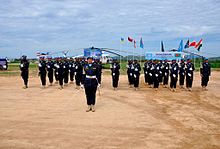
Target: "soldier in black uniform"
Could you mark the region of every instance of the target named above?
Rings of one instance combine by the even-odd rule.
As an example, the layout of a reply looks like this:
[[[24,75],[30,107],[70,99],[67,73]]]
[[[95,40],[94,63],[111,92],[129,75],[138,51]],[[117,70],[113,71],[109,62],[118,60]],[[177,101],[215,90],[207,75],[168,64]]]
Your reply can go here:
[[[180,88],[184,89],[182,88],[184,88],[183,85],[184,87],[185,73],[185,66],[186,66],[184,61],[182,58],[179,66],[179,82]]]
[[[159,83],[162,84],[163,80],[162,70],[163,68],[163,61],[161,59],[158,64],[159,70],[159,75],[158,80],[159,78]]]
[[[40,60],[38,66],[39,70],[39,74],[43,88],[44,87],[46,86],[46,78],[47,70],[46,72],[47,67],[46,62],[44,58],[45,57],[40,57]]]
[[[127,73],[129,85],[131,88],[134,83],[133,80],[134,82],[133,75],[133,69],[134,69],[133,65],[133,61],[132,60],[128,60],[127,69]]]
[[[112,83],[114,90],[116,90],[118,86],[119,77],[120,73],[120,64],[116,61],[118,60],[114,59],[112,64],[111,67],[112,82]]]
[[[102,67],[103,69],[102,63],[99,58],[98,60],[97,58],[97,66],[99,74],[98,73],[98,77],[97,80],[98,78],[98,82],[101,86],[102,74]]]
[[[63,67],[63,77],[65,85],[66,86],[67,86],[69,79],[69,63],[66,57],[64,58]]]
[[[160,64],[158,63],[157,62],[156,60],[152,66],[154,66],[153,73],[153,82],[155,91],[157,91],[159,87],[159,80],[160,68]]]
[[[141,67],[137,60],[134,60],[133,67],[134,67],[133,71],[133,75],[134,83],[135,90],[137,90],[139,86],[139,81],[140,75]]]
[[[175,92],[176,90],[176,86],[178,78],[179,67],[177,63],[176,64],[176,60],[172,60],[172,62],[170,72],[170,79],[171,77],[170,87],[171,91]]]
[[[69,65],[70,79],[70,83],[73,84],[74,79],[75,65],[73,58],[70,58]]]
[[[207,90],[207,88],[206,88],[208,84],[209,78],[210,75],[211,77],[211,67],[208,61],[208,59],[204,59],[204,61],[201,66],[200,70],[201,80],[201,85],[203,90]]]
[[[149,87],[151,87],[152,89],[153,85],[153,78],[154,66],[155,64],[151,59],[148,63],[149,68],[148,69],[148,81]]]
[[[95,106],[94,108],[96,101],[96,94],[97,88],[98,86],[99,88],[98,83],[97,77],[99,73],[97,68],[95,64],[92,63],[93,59],[92,57],[88,57],[87,59],[88,63],[84,65],[85,78],[83,79],[82,84],[84,86],[86,95],[88,108],[87,108],[86,112],[89,112],[91,110],[93,112],[95,112]]]
[[[148,60],[145,61],[147,62],[145,62],[143,67],[144,73],[144,77],[146,85],[149,81],[148,82],[149,78],[148,70],[149,70]]]
[[[186,69],[186,88],[190,91],[192,91],[193,75],[193,73],[195,69],[193,63],[192,64],[190,59],[187,60]]]
[[[28,84],[29,70],[29,63],[27,59],[27,56],[23,55],[21,58],[20,67],[21,72],[21,76],[24,82],[24,88],[23,86],[24,89],[28,88]]]
[[[54,74],[56,82],[55,83],[57,84],[59,80],[58,75],[58,71],[57,67],[59,64],[59,57],[56,57],[58,58],[54,58],[56,59],[54,65]]]
[[[62,90],[63,88],[63,63],[61,58],[59,58],[58,61],[57,66],[56,64],[58,78],[59,82],[59,86],[61,86],[58,88]]]
[[[51,57],[48,57],[47,68],[48,76],[50,84],[50,86],[52,86],[53,80],[54,66],[54,62],[53,62]]]
[[[79,89],[82,78],[83,73],[83,69],[82,65],[79,60],[79,58],[76,58],[75,67],[75,74],[76,88]]]
[[[162,76],[163,74],[163,87],[166,88],[167,88],[168,85],[169,75],[170,66],[167,60],[165,58],[163,65],[162,74],[163,72]]]

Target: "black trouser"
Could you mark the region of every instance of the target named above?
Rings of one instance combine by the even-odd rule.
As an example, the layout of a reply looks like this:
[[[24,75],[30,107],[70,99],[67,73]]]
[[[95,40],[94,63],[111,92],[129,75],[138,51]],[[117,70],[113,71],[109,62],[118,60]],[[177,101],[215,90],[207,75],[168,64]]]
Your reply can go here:
[[[163,77],[162,74],[159,74],[158,80],[159,78],[159,83],[160,83],[164,82],[162,81]]]
[[[117,88],[118,87],[119,75],[118,75],[113,76],[112,74],[112,84],[114,88]]]
[[[148,83],[148,75],[147,73],[146,75],[147,71],[144,72],[145,83]]]
[[[159,77],[156,77],[156,75],[153,79],[154,88],[159,88]]]
[[[133,74],[131,73],[127,73],[128,77],[128,79],[129,85],[133,85],[134,84],[133,79]]]
[[[66,84],[67,84],[69,80],[69,72],[67,71],[65,71],[63,75],[65,75],[63,77],[65,85]]]
[[[53,83],[53,70],[49,71],[48,70],[48,74],[49,82],[52,83]]]
[[[205,77],[204,75],[201,79],[201,85],[206,87],[208,85],[209,77],[210,76]]]
[[[140,74],[134,74],[134,79],[133,77],[134,81],[134,87],[139,87],[139,78]]]
[[[46,73],[41,73],[40,76],[41,82],[44,87],[46,84]]]
[[[164,73],[163,85],[168,85],[169,75],[170,74],[166,72],[166,74]]]
[[[177,77],[175,77],[171,76],[170,88],[176,88],[177,81]]]
[[[187,74],[186,79],[186,87],[188,88],[192,88],[193,78],[194,77],[189,77]]]
[[[74,72],[72,70],[70,73],[70,81],[74,81]]]
[[[96,99],[95,101],[96,97],[97,86],[94,87],[85,87],[85,91],[87,100],[87,105],[95,105]]]
[[[80,83],[82,79],[82,74],[78,73],[76,73],[75,78],[77,87],[78,86],[80,86]]]
[[[29,73],[28,71],[22,71],[21,74],[21,76],[24,82],[24,86],[25,84],[27,87],[28,83],[28,79]]]
[[[181,74],[179,75],[180,77],[179,76],[180,81],[179,79],[179,85],[182,85],[180,86],[184,85],[185,75]]]
[[[151,85],[153,84],[153,75],[152,72],[150,76],[150,73],[148,73],[148,84]]]
[[[63,75],[62,74],[58,74],[59,85],[62,86],[63,86]]]
[[[56,69],[54,72],[56,82],[57,81],[59,80],[59,79]]]

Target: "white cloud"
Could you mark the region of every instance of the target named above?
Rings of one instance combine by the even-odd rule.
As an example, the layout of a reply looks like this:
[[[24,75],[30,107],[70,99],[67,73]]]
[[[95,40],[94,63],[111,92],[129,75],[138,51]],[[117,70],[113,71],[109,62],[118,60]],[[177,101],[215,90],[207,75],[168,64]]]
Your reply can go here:
[[[216,0],[167,0],[169,1],[141,0],[137,1],[131,0],[73,0],[25,0],[2,0],[0,7],[0,38],[5,40],[0,40],[1,48],[10,50],[17,49],[30,49],[28,54],[32,55],[31,50],[39,47],[39,49],[74,48],[81,48],[92,45],[97,46],[102,46],[114,48],[119,48],[119,44],[117,43],[121,36],[132,36],[138,40],[141,37],[148,41],[145,47],[157,48],[160,40],[172,41],[171,47],[175,46],[173,41],[178,44],[180,38],[192,38],[209,37],[213,34],[220,36],[220,2]]]

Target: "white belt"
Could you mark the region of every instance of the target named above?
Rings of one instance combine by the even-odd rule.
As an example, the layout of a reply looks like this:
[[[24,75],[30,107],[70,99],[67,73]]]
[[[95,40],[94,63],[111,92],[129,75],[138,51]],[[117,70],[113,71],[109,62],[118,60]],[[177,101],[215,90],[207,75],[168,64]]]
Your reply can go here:
[[[92,76],[86,75],[86,78],[92,79],[96,79],[96,76]]]

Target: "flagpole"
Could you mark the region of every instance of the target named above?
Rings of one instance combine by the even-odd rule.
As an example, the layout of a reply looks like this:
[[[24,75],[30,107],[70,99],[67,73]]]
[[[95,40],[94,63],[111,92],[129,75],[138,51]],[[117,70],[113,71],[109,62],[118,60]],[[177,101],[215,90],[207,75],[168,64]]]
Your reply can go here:
[[[121,46],[122,43],[120,43],[120,51],[119,49],[120,56],[119,54],[120,63],[121,65],[121,48],[122,44]]]

